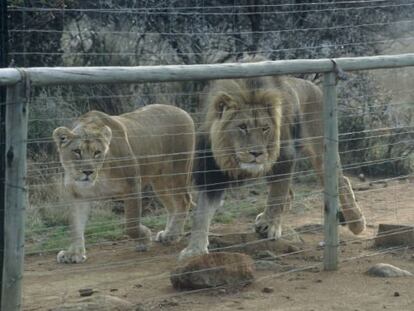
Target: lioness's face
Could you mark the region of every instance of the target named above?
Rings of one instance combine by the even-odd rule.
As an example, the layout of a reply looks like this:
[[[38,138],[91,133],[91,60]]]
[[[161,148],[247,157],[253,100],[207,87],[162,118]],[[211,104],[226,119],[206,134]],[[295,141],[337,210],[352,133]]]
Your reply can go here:
[[[215,115],[214,120],[211,124],[210,133],[211,140],[214,157],[221,169],[229,171],[234,170],[229,174],[247,176],[255,176],[262,175],[269,171],[273,164],[277,159],[279,153],[280,131],[280,95],[271,91],[244,91],[240,90],[239,92],[227,93],[222,92],[215,97],[213,102]]]
[[[78,186],[85,187],[93,186],[102,167],[106,156],[108,152],[112,133],[109,127],[106,126],[102,128],[75,128],[72,132],[69,128],[61,127],[54,130],[53,137],[58,147],[61,162],[65,171],[65,182]]]

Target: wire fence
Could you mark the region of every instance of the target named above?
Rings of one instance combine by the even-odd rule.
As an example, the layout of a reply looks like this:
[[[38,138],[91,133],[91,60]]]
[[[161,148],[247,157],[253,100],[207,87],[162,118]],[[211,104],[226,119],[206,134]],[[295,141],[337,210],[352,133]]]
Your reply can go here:
[[[412,48],[412,1],[373,0],[369,1],[323,1],[275,4],[270,1],[147,1],[143,3],[130,0],[119,6],[105,1],[59,1],[43,2],[8,1],[11,67],[70,66],[128,66],[235,62],[247,54],[261,54],[271,59],[330,58],[345,56],[366,56],[410,52]],[[181,185],[161,189],[146,187],[141,191],[113,194],[106,191],[83,198],[79,202],[93,204],[84,236],[88,259],[80,265],[56,264],[56,254],[70,245],[71,240],[69,220],[73,199],[66,197],[64,173],[52,135],[53,130],[60,126],[72,127],[80,115],[94,109],[117,115],[156,103],[172,104],[189,112],[199,135],[206,134],[203,106],[211,83],[206,81],[126,84],[119,85],[120,84],[38,86],[31,87],[27,144],[28,151],[27,186],[29,201],[26,224],[23,305],[26,310],[41,310],[46,306],[50,308],[77,300],[79,288],[89,288],[141,304],[151,310],[171,307],[171,301],[179,303],[183,310],[197,309],[194,304],[186,304],[186,295],[206,295],[230,289],[223,287],[179,292],[170,290],[170,274],[191,233],[197,234],[197,230],[191,230],[191,216],[187,220],[182,241],[172,246],[154,242],[148,252],[135,252],[140,238],[127,237],[124,228],[141,222],[151,229],[154,236],[168,224],[163,202],[167,197],[187,194],[188,188]],[[355,236],[345,229],[340,229],[340,265],[346,268],[371,257],[405,259],[412,255],[412,245],[374,248],[379,223],[412,224],[414,131],[413,94],[408,69],[388,69],[374,72],[354,72],[338,83],[339,151],[344,175],[349,177],[358,203],[367,219],[367,230],[360,236]],[[323,149],[312,154],[299,151],[294,173],[268,174],[280,182],[293,180],[293,194],[288,201],[289,209],[284,217],[282,240],[293,246],[288,253],[265,248],[272,239],[259,237],[248,241],[233,239],[254,231],[254,219],[265,208],[268,182],[262,177],[247,177],[244,184],[218,180],[209,184],[213,192],[221,188],[227,189],[223,203],[213,219],[210,251],[249,250],[257,265],[256,284],[271,284],[277,279],[286,280],[305,271],[322,271],[325,243],[323,235],[324,191],[318,180],[324,171],[312,168],[311,162],[322,157]],[[185,156],[192,152],[180,151],[132,156],[115,156],[105,161],[117,169],[132,170],[141,159],[155,166],[177,163],[171,156]],[[288,125],[317,126],[324,121],[321,111],[303,111],[304,121],[292,120]],[[123,217],[126,202],[142,199],[143,217]],[[142,174],[142,179],[179,178],[187,172],[161,172]],[[129,140],[166,137],[170,140],[178,140],[174,133],[130,134]],[[296,139],[297,144],[319,147],[322,134]],[[108,181],[125,185],[135,176],[109,177]],[[195,152],[194,161],[203,161],[212,156]],[[280,151],[289,149],[289,139],[280,139]],[[299,76],[321,84],[318,77],[303,74]],[[218,149],[222,156],[232,155],[233,149]],[[259,266],[262,261],[273,263],[272,268],[264,269]],[[184,219],[188,212],[178,211],[175,217]],[[412,229],[401,229],[388,235],[402,234]],[[190,188],[195,200],[198,194],[197,188]],[[226,172],[226,168],[210,170],[214,173]],[[296,115],[292,112],[283,116],[291,120]],[[274,207],[288,204],[281,199]],[[234,121],[244,123],[250,119],[240,118]],[[42,286],[34,286],[40,279],[45,281]],[[313,106],[316,102],[306,101],[305,106]],[[341,184],[338,191],[346,191],[347,187]],[[220,267],[235,266],[232,261]],[[259,107],[255,113],[260,115],[264,109]],[[15,104],[9,101],[0,104],[9,106]],[[257,120],[266,123],[267,116]],[[291,161],[280,159],[279,164]]]

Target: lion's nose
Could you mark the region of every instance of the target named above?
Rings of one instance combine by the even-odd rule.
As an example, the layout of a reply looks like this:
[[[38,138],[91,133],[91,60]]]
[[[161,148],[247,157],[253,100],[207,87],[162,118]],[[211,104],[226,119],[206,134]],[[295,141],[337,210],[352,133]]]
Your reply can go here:
[[[250,154],[254,156],[256,158],[262,155],[264,153],[260,151],[250,151]]]
[[[92,175],[94,171],[92,170],[84,170],[83,173],[87,176],[91,175],[91,173]]]

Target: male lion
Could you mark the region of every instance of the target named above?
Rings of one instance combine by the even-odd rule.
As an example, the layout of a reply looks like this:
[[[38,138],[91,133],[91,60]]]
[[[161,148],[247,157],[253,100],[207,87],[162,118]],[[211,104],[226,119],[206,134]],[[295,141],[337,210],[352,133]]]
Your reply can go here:
[[[271,239],[281,238],[282,230],[281,226],[283,214],[290,204],[290,190],[296,151],[300,146],[309,157],[320,180],[323,185],[323,159],[322,92],[317,86],[307,80],[285,77],[259,77],[257,78],[213,81],[206,97],[206,117],[197,137],[194,170],[194,179],[199,192],[197,206],[193,214],[193,224],[189,245],[180,253],[180,259],[208,252],[208,237],[210,222],[223,197],[224,190],[232,185],[238,185],[245,181],[265,178],[269,187],[267,202],[264,212],[256,216],[255,229],[260,236]],[[365,229],[365,219],[355,200],[351,186],[347,178],[340,171],[339,176],[340,199],[343,215],[351,231],[356,235]]]
[[[102,112],[91,111],[82,116],[76,121],[72,130],[62,126],[54,130],[53,137],[57,145],[61,163],[64,168],[64,183],[68,201],[72,203],[71,210],[71,244],[68,250],[58,252],[57,261],[61,263],[79,263],[86,260],[84,234],[90,202],[95,200],[117,198],[124,201],[127,234],[139,240],[137,250],[146,250],[151,239],[151,231],[140,223],[141,211],[141,189],[144,184],[151,184],[158,197],[168,211],[168,221],[164,231],[158,232],[156,240],[163,243],[175,242],[181,237],[187,212],[192,202],[189,188],[191,183],[191,174],[195,140],[194,123],[187,113],[177,107],[156,104],[147,106],[130,113],[126,113],[119,116],[110,116]]]

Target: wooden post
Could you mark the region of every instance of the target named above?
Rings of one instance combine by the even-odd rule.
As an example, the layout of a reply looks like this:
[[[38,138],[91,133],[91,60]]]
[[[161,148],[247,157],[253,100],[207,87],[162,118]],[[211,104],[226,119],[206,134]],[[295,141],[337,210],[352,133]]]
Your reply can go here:
[[[4,182],[5,178],[5,137],[6,133],[5,124],[5,114],[6,110],[4,105],[6,98],[6,88],[0,85],[0,309],[2,302],[3,274],[4,240],[4,211],[5,203],[4,198],[5,190],[5,186]],[[4,68],[7,67],[8,61],[8,47],[7,8],[7,1],[0,1],[0,68]]]
[[[337,108],[336,83],[336,74],[332,72],[324,74],[323,89],[324,106],[323,110],[324,130],[324,208],[325,212],[324,223],[324,239],[325,243],[324,252],[324,269],[329,271],[338,269],[338,247],[339,243],[338,230],[338,208],[339,204],[338,185],[338,131]]]
[[[21,309],[23,268],[24,252],[24,223],[25,211],[27,203],[26,178],[26,164],[28,109],[28,95],[26,92],[26,83],[20,83],[7,87],[6,131],[7,135],[6,140],[6,169],[5,192],[4,257],[3,283],[1,311],[17,311]]]

